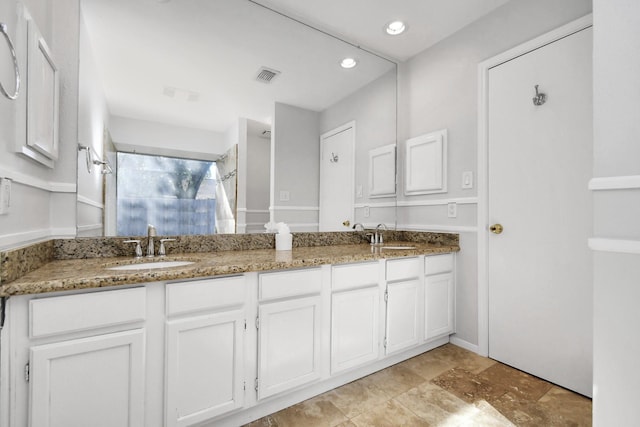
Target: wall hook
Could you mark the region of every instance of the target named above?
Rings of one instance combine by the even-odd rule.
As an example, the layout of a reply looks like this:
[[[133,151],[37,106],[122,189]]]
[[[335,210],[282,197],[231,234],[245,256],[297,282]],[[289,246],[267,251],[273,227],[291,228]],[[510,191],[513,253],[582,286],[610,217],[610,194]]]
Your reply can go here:
[[[535,88],[536,94],[532,99],[533,103],[535,106],[539,106],[543,105],[546,101],[546,95],[545,93],[541,93],[538,89],[539,85],[535,85]]]
[[[339,160],[339,156],[336,154],[332,152],[331,155],[330,159],[329,159],[331,163],[337,163]]]

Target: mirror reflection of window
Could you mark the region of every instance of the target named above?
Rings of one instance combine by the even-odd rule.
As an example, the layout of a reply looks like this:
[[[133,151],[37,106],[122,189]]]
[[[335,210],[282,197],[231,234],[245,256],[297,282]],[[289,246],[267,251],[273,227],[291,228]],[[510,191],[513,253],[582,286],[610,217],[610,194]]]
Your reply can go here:
[[[117,234],[123,236],[133,236],[146,235],[147,224],[153,224],[160,235],[216,234],[216,204],[228,205],[225,192],[219,189],[220,176],[215,162],[118,152],[117,157]]]

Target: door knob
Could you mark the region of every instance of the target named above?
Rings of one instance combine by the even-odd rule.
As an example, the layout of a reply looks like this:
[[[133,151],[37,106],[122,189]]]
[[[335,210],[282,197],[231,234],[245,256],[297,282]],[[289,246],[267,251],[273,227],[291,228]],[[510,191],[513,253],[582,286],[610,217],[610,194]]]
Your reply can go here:
[[[503,231],[503,226],[500,224],[494,224],[489,227],[489,228],[492,233],[497,234],[501,234]]]
[[[346,227],[349,227],[351,225],[349,220],[344,220],[346,221],[343,221],[342,225]]]

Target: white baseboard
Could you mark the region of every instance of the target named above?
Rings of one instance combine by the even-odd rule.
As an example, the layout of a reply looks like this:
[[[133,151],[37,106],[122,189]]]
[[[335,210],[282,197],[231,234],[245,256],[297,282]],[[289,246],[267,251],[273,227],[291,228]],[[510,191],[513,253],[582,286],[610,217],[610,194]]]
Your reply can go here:
[[[12,234],[0,235],[0,249],[12,249],[22,247],[28,245],[33,244],[52,239],[59,238],[72,238],[76,236],[76,228],[48,228],[46,229],[41,229],[15,233]]]
[[[455,335],[450,337],[450,343],[477,354],[479,353],[479,346],[475,344],[472,344],[466,341],[459,338],[458,339]]]

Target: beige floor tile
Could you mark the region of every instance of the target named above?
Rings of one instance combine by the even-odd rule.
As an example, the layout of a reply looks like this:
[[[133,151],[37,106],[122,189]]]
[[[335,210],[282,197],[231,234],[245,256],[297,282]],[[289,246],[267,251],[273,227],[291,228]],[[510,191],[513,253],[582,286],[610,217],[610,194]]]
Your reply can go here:
[[[431,355],[428,352],[403,362],[403,365],[426,380],[430,380],[442,374],[443,373],[456,367],[455,362],[438,358]]]
[[[332,403],[344,414],[350,419],[364,412],[372,410],[387,401],[389,398],[382,388],[383,384],[376,384],[369,381],[358,380],[340,387],[324,394],[328,400]]]
[[[422,426],[426,427],[430,425],[425,421],[396,401],[390,400],[381,405],[356,417],[350,420],[358,427],[376,427],[399,426],[413,426],[417,427]]]
[[[550,391],[540,398],[538,402],[544,410],[554,413],[562,421],[566,421],[565,425],[588,426],[592,426],[592,400],[588,398],[559,387],[554,385]]]
[[[440,425],[448,420],[452,418],[457,418],[456,414],[463,413],[473,406],[454,395],[433,384],[427,383],[423,384],[404,393],[394,399],[429,423],[429,425]]]
[[[481,380],[485,382],[500,386],[522,399],[535,401],[539,399],[551,389],[552,384],[533,376],[503,364],[498,363],[479,373],[477,377]]]
[[[326,394],[323,394],[285,409],[272,415],[276,421],[278,427],[296,427],[300,426],[311,427],[333,427],[345,422],[349,419],[329,400]]]
[[[452,344],[446,344],[433,350],[433,357],[441,360],[450,362],[458,368],[474,373],[479,373],[488,368],[496,364],[497,362],[491,359],[477,355],[477,354]]]
[[[368,376],[360,380],[363,384],[378,385],[386,395],[390,398],[394,397],[407,391],[425,382],[427,380],[402,364],[398,364],[385,369]]]
[[[431,381],[433,383],[455,395],[468,403],[473,403],[477,401],[484,400],[491,402],[506,393],[507,390],[502,386],[498,384],[494,384],[481,379],[476,375],[470,372],[457,368],[455,368],[444,373]]]
[[[242,427],[279,427],[275,419],[270,415],[265,417],[264,417],[248,424],[247,424]]]
[[[335,427],[358,427],[351,421],[349,420],[342,423]]]

